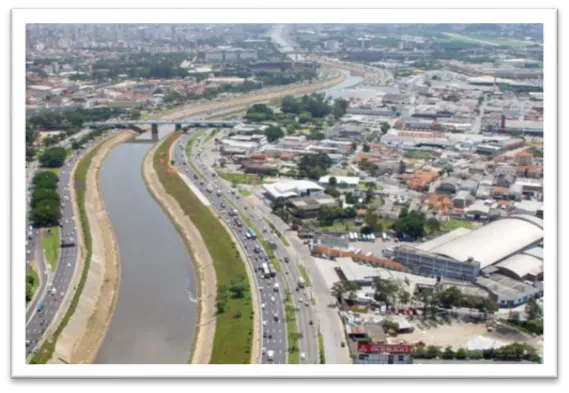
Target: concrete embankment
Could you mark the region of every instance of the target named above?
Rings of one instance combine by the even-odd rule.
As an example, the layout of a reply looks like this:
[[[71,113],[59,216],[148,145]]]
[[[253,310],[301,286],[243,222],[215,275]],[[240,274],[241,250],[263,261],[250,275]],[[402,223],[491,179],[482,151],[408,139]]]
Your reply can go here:
[[[144,160],[142,170],[142,177],[149,191],[163,209],[182,237],[191,255],[191,259],[195,269],[198,286],[199,308],[199,318],[196,324],[196,332],[194,336],[193,352],[190,359],[191,364],[208,364],[210,360],[216,324],[215,311],[215,304],[217,293],[217,286],[214,267],[210,255],[198,229],[183,211],[174,197],[168,194],[161,183],[153,166],[153,160],[157,149],[165,140],[165,138],[149,151]],[[173,156],[172,150],[176,144],[172,145],[168,156]],[[172,176],[179,176],[173,172]]]
[[[112,227],[106,213],[99,189],[99,170],[106,155],[117,145],[137,135],[132,131],[124,131],[100,144],[96,153],[93,157],[86,176],[85,208],[92,241],[92,254],[85,284],[75,311],[60,336],[50,363],[69,363],[73,364],[92,363],[96,356],[99,347],[106,333],[115,306],[120,283],[120,256]],[[81,271],[85,265],[86,248],[83,233],[78,225],[81,240],[82,256],[77,271]],[[75,192],[73,204],[77,206]],[[73,281],[71,285],[76,285],[77,281]],[[72,179],[72,190],[75,189]]]

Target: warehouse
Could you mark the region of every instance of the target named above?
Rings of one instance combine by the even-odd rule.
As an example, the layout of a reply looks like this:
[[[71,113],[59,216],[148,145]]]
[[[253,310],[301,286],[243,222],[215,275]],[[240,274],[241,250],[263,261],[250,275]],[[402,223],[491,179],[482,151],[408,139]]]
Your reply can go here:
[[[481,269],[499,262],[526,249],[536,246],[543,241],[543,220],[533,216],[525,215],[516,215],[497,220],[472,231],[462,228],[457,229],[442,236],[426,242],[418,246],[401,246],[394,250],[395,260],[403,264],[414,273],[425,275],[435,275],[469,281],[475,280]]]

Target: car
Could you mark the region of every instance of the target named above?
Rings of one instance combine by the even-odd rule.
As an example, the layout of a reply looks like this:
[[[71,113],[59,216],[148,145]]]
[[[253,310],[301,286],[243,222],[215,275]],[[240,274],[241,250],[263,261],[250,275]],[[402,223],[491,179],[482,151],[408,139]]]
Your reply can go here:
[[[277,301],[275,299],[275,297],[271,297],[271,301],[273,302]]]
[[[341,347],[345,347],[346,343],[342,341],[341,343]]]
[[[313,321],[311,319],[309,322],[309,325],[313,325]]]
[[[309,305],[309,302],[307,301],[306,300],[305,304],[308,308]]]
[[[265,307],[265,303],[262,303],[261,306],[262,309],[266,308]]]
[[[289,263],[289,258],[288,257],[284,257],[284,261],[285,263]]]
[[[266,353],[266,349],[264,346],[262,349],[262,354],[265,354]]]
[[[267,338],[268,335],[265,331],[263,334],[263,338]]]
[[[267,323],[267,321],[265,320],[263,320],[263,325],[264,327]]]
[[[305,360],[306,356],[305,357],[305,353],[302,352],[300,355],[301,360]]]
[[[269,340],[270,339],[272,339],[272,335],[270,332],[268,335]]]

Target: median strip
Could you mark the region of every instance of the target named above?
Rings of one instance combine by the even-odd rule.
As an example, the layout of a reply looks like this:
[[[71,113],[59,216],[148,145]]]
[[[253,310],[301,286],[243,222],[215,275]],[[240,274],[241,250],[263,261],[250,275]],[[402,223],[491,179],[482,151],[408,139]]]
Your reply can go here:
[[[290,244],[287,240],[282,234],[271,221],[266,218],[264,218],[264,219],[272,230],[277,236],[285,247],[289,247],[291,245]]]
[[[169,165],[168,154],[172,145],[178,137],[180,133],[173,133],[157,148],[153,158],[153,165],[166,192],[176,200],[183,211],[190,219],[199,231],[211,257],[216,274],[218,292],[216,300],[216,326],[210,364],[250,364],[253,332],[253,309],[249,281],[244,262],[240,257],[237,247],[223,226],[207,207],[203,205],[178,174],[177,170]],[[191,142],[187,147],[191,148]]]
[[[298,344],[299,334],[297,331],[295,310],[290,291],[287,289],[286,294],[284,301],[285,309],[285,318],[287,327],[288,341],[288,364],[299,364],[299,353]]]
[[[43,228],[41,237],[42,241],[42,246],[44,253],[46,259],[52,272],[55,272],[59,260],[60,240],[60,228],[57,226],[52,226],[54,227]]]
[[[318,337],[319,354],[320,360],[320,364],[324,364],[326,363],[325,359],[324,342],[323,337],[321,332],[319,330]]]
[[[305,286],[307,287],[311,285],[311,283],[308,275],[303,265],[299,263],[297,266],[298,266],[298,269],[305,282]]]

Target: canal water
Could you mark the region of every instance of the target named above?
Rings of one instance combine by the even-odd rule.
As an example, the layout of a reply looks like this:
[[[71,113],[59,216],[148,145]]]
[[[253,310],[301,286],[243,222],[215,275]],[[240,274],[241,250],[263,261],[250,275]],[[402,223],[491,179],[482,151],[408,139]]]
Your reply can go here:
[[[147,363],[170,364],[188,363],[190,348],[192,344],[197,307],[195,290],[196,286],[193,268],[183,240],[161,208],[149,193],[141,176],[142,161],[152,145],[124,143],[114,148],[104,161],[100,174],[101,193],[119,246],[121,261],[121,277],[119,297],[109,329],[96,359],[96,364],[143,364]]]
[[[114,148],[104,160],[100,173],[100,184],[102,196],[119,246],[121,269],[121,283],[116,308],[108,331],[95,361],[96,364],[187,364],[194,334],[197,308],[195,274],[186,248],[181,237],[159,205],[148,192],[141,175],[142,162],[152,145],[144,143],[124,143]],[[326,90],[327,94],[335,96],[360,83],[363,78],[345,73],[349,76],[343,83]],[[173,131],[173,127],[162,127],[158,130],[160,138]],[[150,140],[150,132],[137,136],[137,141]]]

